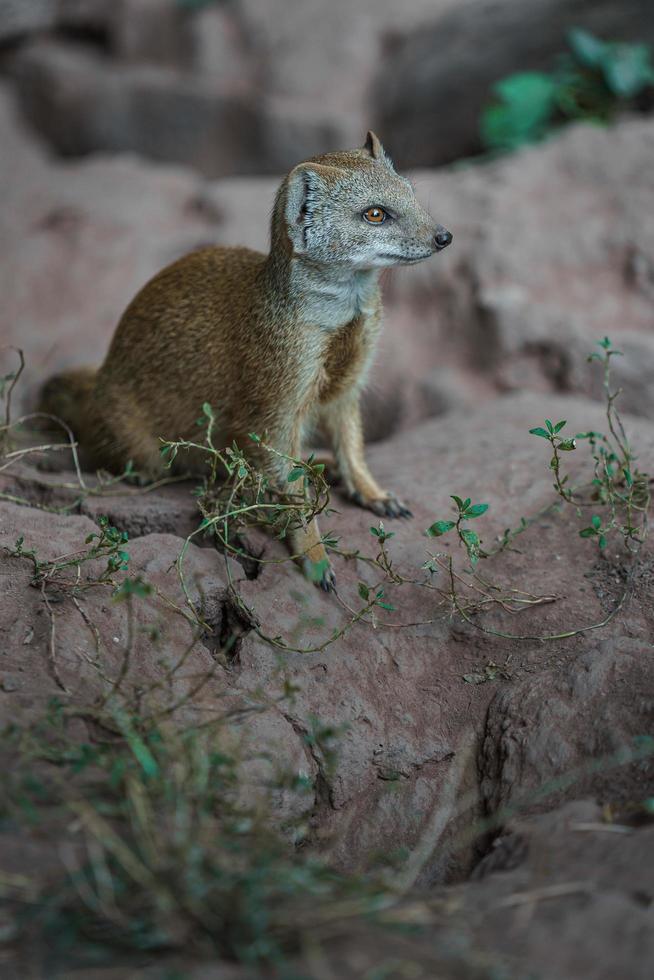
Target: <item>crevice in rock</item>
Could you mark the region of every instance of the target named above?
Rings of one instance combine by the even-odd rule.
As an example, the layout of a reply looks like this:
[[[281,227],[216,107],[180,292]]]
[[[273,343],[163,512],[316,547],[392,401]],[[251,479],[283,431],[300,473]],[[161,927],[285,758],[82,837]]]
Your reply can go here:
[[[201,641],[213,657],[225,662],[228,667],[233,668],[240,665],[240,653],[243,639],[252,630],[252,623],[247,619],[242,610],[229,592],[225,591],[214,600],[203,600],[200,616],[210,629],[203,632]]]
[[[11,474],[10,480],[0,482],[0,490],[9,497],[9,501],[17,504],[38,509],[55,509],[71,507],[66,513],[74,515],[82,514],[80,503],[75,504],[75,493],[65,489],[51,485],[45,481],[40,481],[32,477],[23,477],[19,475]]]
[[[309,736],[308,728],[298,719],[286,712],[281,712],[283,718],[289,723],[300,740],[307,759],[316,772],[314,784],[315,785],[314,802],[311,812],[309,821],[311,828],[321,825],[321,814],[326,810],[332,811],[337,809],[334,802],[333,789],[327,771],[324,759]]]

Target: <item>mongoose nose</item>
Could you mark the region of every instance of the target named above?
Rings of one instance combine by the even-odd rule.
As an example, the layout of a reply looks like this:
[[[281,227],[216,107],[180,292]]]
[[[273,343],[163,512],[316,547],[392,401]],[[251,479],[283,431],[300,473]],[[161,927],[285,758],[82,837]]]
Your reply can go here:
[[[435,235],[435,244],[438,251],[442,250],[452,242],[453,238],[452,234],[445,229],[439,229]]]

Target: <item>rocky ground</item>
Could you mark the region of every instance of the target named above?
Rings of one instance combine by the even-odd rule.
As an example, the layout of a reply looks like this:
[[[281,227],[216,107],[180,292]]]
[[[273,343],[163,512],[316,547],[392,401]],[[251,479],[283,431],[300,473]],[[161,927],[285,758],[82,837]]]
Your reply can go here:
[[[191,725],[229,708],[231,737],[246,759],[267,751],[249,770],[253,784],[283,771],[302,775],[310,789],[306,798],[280,788],[274,802],[280,817],[306,816],[306,841],[340,869],[362,871],[382,855],[407,850],[394,882],[403,895],[385,928],[361,922],[340,927],[317,962],[310,950],[297,956],[298,977],[580,978],[648,977],[651,972],[652,830],[646,803],[654,794],[652,755],[653,555],[647,543],[634,562],[612,537],[604,553],[577,532],[585,525],[571,506],[555,512],[547,443],[527,432],[546,418],[567,420],[567,431],[607,430],[602,391],[584,354],[607,332],[626,355],[615,363],[628,434],[646,471],[654,458],[652,411],[654,239],[647,220],[654,190],[651,166],[654,126],[627,120],[609,131],[580,126],[544,146],[488,167],[414,174],[419,197],[455,234],[454,246],[433,263],[397,272],[386,282],[387,326],[367,406],[371,467],[382,482],[409,500],[414,520],[394,523],[387,549],[401,577],[429,584],[385,584],[384,600],[395,607],[347,625],[363,604],[359,583],[372,585],[380,574],[361,559],[334,556],[339,597],[321,595],[290,565],[226,564],[207,539],[195,538],[184,555],[185,593],[174,563],[198,521],[193,485],[97,488],[92,474],[81,489],[75,472],[50,472],[31,454],[0,470],[0,722],[23,726],[43,716],[54,696],[66,707],[97,704],[117,682],[130,697],[172,714],[171,724]],[[24,127],[6,88],[0,104],[2,339],[25,353],[26,368],[12,399],[13,417],[32,408],[40,379],[55,369],[100,360],[123,306],[148,275],[183,252],[209,240],[265,247],[273,178],[228,178],[212,183],[183,168],[149,164],[131,156],[56,162]],[[451,538],[429,539],[424,529],[452,516],[451,493],[491,505],[475,525],[488,548],[524,517],[535,522],[483,568],[487,593],[552,599],[512,613],[496,602],[462,619],[443,567],[430,578],[420,569],[431,551],[461,559]],[[140,576],[157,591],[130,604],[113,601],[111,584],[87,589],[79,599],[66,587],[34,587],[34,561],[17,552],[17,539],[42,562],[83,549],[101,514],[128,535],[129,576]],[[48,832],[27,822],[0,827],[0,868],[6,877],[52,871],[58,859]],[[57,975],[112,980],[129,975],[207,978],[255,975],[173,954],[164,962],[145,956],[93,971],[86,963]],[[345,502],[334,488],[332,512],[321,520],[347,550],[376,555],[371,516]],[[0,962],[7,977],[48,976],[47,954],[37,943],[19,956],[14,904],[3,909]],[[103,735],[89,717],[74,717],[67,733],[76,745],[97,744]],[[564,460],[576,483],[593,475],[586,443]],[[83,564],[78,585],[99,579],[104,562]],[[281,544],[260,536],[264,558],[282,558]],[[188,598],[202,613],[203,631],[188,619]],[[460,607],[470,594],[465,577],[454,589]],[[66,828],[68,843],[82,832],[74,823]],[[315,733],[334,729],[333,746]]]
[[[183,485],[145,493],[131,488],[83,500],[68,517],[5,501],[0,504],[0,543],[6,550],[2,565],[0,711],[4,723],[23,724],[43,716],[53,697],[68,706],[96,704],[131,655],[122,689],[166,709],[177,703],[176,723],[191,724],[236,704],[261,706],[237,726],[238,743],[245,755],[266,749],[265,773],[302,773],[313,787],[309,801],[281,791],[275,806],[288,817],[308,806],[312,841],[338,868],[362,870],[379,854],[405,847],[410,855],[395,878],[409,889],[406,916],[431,925],[414,940],[345,933],[328,975],[362,976],[361,969],[409,955],[420,976],[470,976],[615,977],[617,965],[644,979],[653,883],[647,859],[651,832],[632,823],[653,788],[652,755],[639,755],[639,739],[652,733],[652,549],[641,552],[627,600],[606,626],[557,641],[538,639],[600,624],[616,609],[624,588],[624,557],[612,548],[600,559],[594,543],[580,539],[575,514],[546,514],[484,572],[497,585],[557,599],[512,616],[497,610],[464,622],[431,592],[409,585],[385,587],[395,612],[379,612],[376,628],[362,622],[316,652],[285,652],[263,640],[260,631],[301,648],[321,647],[361,604],[357,583],[376,579],[361,561],[335,558],[340,598],[321,596],[292,566],[268,566],[253,580],[236,564],[230,569],[237,595],[251,610],[252,620],[244,621],[228,585],[224,562],[213,548],[190,545],[183,569],[193,599],[212,628],[195,641],[174,563],[195,520],[191,486]],[[553,408],[576,428],[602,425],[601,408],[589,401],[526,395],[496,400],[491,408],[426,423],[371,448],[373,470],[393,486],[410,472],[407,492],[416,517],[395,527],[388,551],[403,576],[421,579],[420,566],[434,546],[423,531],[436,518],[449,517],[448,494],[459,491],[490,503],[481,535],[487,545],[508,526],[542,510],[553,496],[541,442],[525,430]],[[63,591],[33,589],[32,561],[11,553],[18,538],[43,561],[81,549],[100,512],[129,533],[129,575],[143,577],[158,593],[139,602],[130,628],[126,606],[112,601],[110,586],[94,588],[76,603]],[[75,482],[75,474],[46,474],[23,465],[3,480],[3,491],[51,508],[71,500],[72,492],[52,485]],[[50,843],[28,827],[4,830],[5,872],[38,867]],[[374,556],[368,516],[334,496],[336,511],[327,522],[345,546]],[[309,738],[318,721],[337,730],[335,764]],[[652,428],[631,417],[627,429],[646,460],[654,450]],[[77,718],[69,733],[74,743],[92,744],[99,734],[92,722]],[[221,639],[232,629],[239,637],[226,658],[220,656]],[[82,582],[99,575],[98,561],[82,570]],[[513,640],[479,631],[479,627],[527,637]],[[268,541],[265,557],[283,556],[278,546]],[[187,651],[183,668],[171,675],[171,666]],[[430,583],[448,589],[442,571]],[[40,977],[38,957],[27,974]],[[454,545],[443,542],[439,550],[448,556]]]

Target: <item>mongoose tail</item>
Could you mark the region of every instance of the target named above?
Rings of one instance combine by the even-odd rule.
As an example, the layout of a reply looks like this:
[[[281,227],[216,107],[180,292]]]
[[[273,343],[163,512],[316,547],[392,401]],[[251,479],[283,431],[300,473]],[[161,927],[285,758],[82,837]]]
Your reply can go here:
[[[72,431],[78,440],[88,445],[92,444],[95,434],[91,425],[89,409],[97,371],[89,366],[66,371],[53,376],[45,382],[40,391],[38,411],[52,417],[53,427],[56,419],[63,421]]]

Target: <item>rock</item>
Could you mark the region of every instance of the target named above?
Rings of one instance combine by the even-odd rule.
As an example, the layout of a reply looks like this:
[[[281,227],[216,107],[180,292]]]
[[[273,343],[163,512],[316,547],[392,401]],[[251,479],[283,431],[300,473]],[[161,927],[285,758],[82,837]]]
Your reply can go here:
[[[333,0],[329,5],[317,0],[305,0],[301,7],[286,0],[239,0],[237,8],[244,33],[249,37],[262,67],[262,94],[272,99],[277,108],[273,116],[305,122],[317,115],[326,130],[334,134],[335,142],[323,145],[344,146],[355,145],[369,126],[370,115],[368,89],[384,56],[384,46],[387,36],[397,30],[407,30],[434,16],[434,12],[450,7],[453,0],[410,0],[399,7],[391,0],[370,0],[353,5],[346,0]],[[280,140],[274,165],[286,170],[296,162],[295,141],[290,143]]]
[[[362,139],[370,123],[368,89],[391,32],[413,28],[434,12],[433,0],[410,0],[399,15],[397,5],[387,0],[353,6],[344,0],[328,5],[309,0],[300,9],[286,0],[242,0],[226,5],[179,4],[174,0],[119,0],[98,10],[97,0],[43,0],[43,10],[34,0],[26,6],[35,13],[27,17],[20,15],[10,35],[31,36],[34,27],[54,27],[70,41],[49,40],[47,47],[19,50],[13,64],[31,122],[60,153],[80,155],[97,150],[137,150],[156,159],[190,162],[209,176],[244,172],[269,173],[290,169],[298,160],[323,151],[326,146],[348,146]],[[144,65],[164,66],[178,70],[167,76],[161,103],[151,91],[152,77],[133,70]],[[89,87],[89,101],[57,102],[52,92]],[[236,125],[223,103],[233,97],[242,126]],[[205,134],[214,151],[196,152],[199,134]],[[438,9],[446,9],[454,0],[439,0]],[[188,117],[190,131],[179,132]],[[307,44],[307,38],[320,39],[318,44]],[[68,111],[76,117],[69,126]]]
[[[651,646],[650,642],[622,637],[593,647],[556,675],[530,679],[498,694],[490,706],[482,755],[482,787],[489,813],[500,810],[526,812],[549,809],[566,798],[593,793],[599,803],[633,803],[645,798],[654,779],[654,764],[651,756],[643,758],[639,740],[648,730],[653,704],[648,692]]]
[[[600,428],[604,410],[594,401],[531,394],[495,399],[477,411],[454,412],[369,448],[370,467],[384,484],[406,493],[415,520],[393,522],[387,549],[396,572],[421,584],[383,584],[385,603],[372,622],[348,622],[362,608],[361,582],[377,590],[381,573],[362,560],[334,555],[339,597],[322,595],[286,561],[281,543],[261,537],[266,563],[255,578],[230,563],[235,592],[228,590],[224,560],[212,550],[189,546],[183,565],[188,592],[206,624],[198,634],[185,614],[189,608],[174,566],[190,519],[188,486],[124,495],[124,489],[81,503],[88,513],[124,514],[142,536],[128,542],[129,572],[156,587],[152,594],[133,600],[131,628],[127,603],[113,598],[111,586],[90,586],[76,603],[52,578],[45,587],[56,626],[53,654],[50,614],[29,558],[6,553],[1,569],[0,642],[2,679],[24,670],[26,682],[10,692],[0,683],[0,716],[19,726],[42,715],[50,700],[92,705],[125,672],[121,688],[143,706],[172,709],[171,723],[187,725],[239,709],[227,743],[242,753],[242,775],[248,792],[282,773],[308,783],[308,796],[280,788],[273,800],[279,818],[304,817],[304,838],[342,869],[360,869],[394,857],[401,863],[392,880],[402,890],[420,886],[395,913],[430,926],[411,939],[411,957],[451,980],[490,979],[508,962],[519,976],[529,976],[557,936],[550,977],[576,979],[575,962],[590,963],[600,935],[610,937],[605,979],[620,975],[617,962],[629,962],[628,942],[643,941],[651,884],[649,831],[604,831],[603,814],[628,812],[654,793],[651,753],[626,765],[619,753],[646,729],[651,717],[652,545],[646,544],[633,577],[633,593],[604,627],[554,642],[539,637],[600,623],[619,603],[624,558],[612,543],[600,560],[593,543],[579,538],[575,510],[545,511],[553,497],[546,450],[526,429],[546,414],[568,418],[571,429]],[[531,528],[481,570],[486,582],[561,599],[511,615],[499,609],[470,614],[466,624],[453,612],[449,576],[420,571],[427,556],[436,551],[459,561],[452,541],[424,537],[430,522],[451,516],[450,493],[466,494],[491,505],[477,526],[487,548],[522,516],[541,515]],[[97,526],[88,516],[54,514],[0,500],[0,546],[13,551],[19,535],[41,561],[77,552]],[[377,942],[360,934],[356,925],[329,948],[336,959],[335,975],[353,977],[401,949],[393,929]],[[379,545],[368,529],[378,521],[335,494],[321,528],[338,536],[341,550],[374,556]],[[654,452],[654,434],[647,422],[629,416],[625,421],[643,460]],[[534,813],[579,794],[593,797],[611,811],[588,802],[545,817]],[[471,882],[445,887],[470,872],[491,829],[498,839]],[[71,576],[83,586],[101,575],[107,560],[93,560]],[[50,507],[62,500],[50,474]],[[521,928],[523,908],[530,907],[532,928]],[[4,472],[3,493],[11,492],[11,467]],[[24,495],[29,473],[23,463],[19,488]],[[576,457],[570,463],[577,474],[589,466]],[[172,529],[157,533],[152,515]],[[458,586],[458,602],[467,592],[464,576]]]
[[[15,414],[34,405],[36,389],[46,374],[72,364],[99,363],[128,300],[158,269],[196,246],[215,240],[219,216],[198,202],[202,184],[193,174],[169,167],[154,171],[133,158],[96,159],[73,169],[51,163],[18,122],[6,97],[0,105],[3,153],[0,157],[0,170],[6,191],[0,224],[4,301],[0,319],[2,342],[24,347],[27,365],[13,404]],[[3,371],[17,367],[14,356],[3,350]]]
[[[161,593],[134,601],[134,622],[130,628],[126,602],[116,602],[110,585],[83,588],[86,582],[99,580],[108,565],[105,557],[80,564],[82,589],[76,605],[59,580],[74,581],[75,568],[49,579],[45,590],[50,602],[49,611],[40,588],[30,588],[34,572],[31,560],[10,554],[20,536],[25,550],[34,549],[39,562],[87,550],[86,538],[99,527],[86,517],[53,515],[36,509],[0,502],[0,545],[3,551],[2,593],[4,597],[0,627],[0,647],[6,651],[1,667],[3,679],[15,678],[17,671],[26,671],[26,682],[12,685],[0,684],[7,697],[0,696],[0,724],[37,717],[54,695],[90,704],[102,693],[107,693],[121,672],[126,656],[129,662],[122,688],[126,693],[153,688],[151,707],[183,700],[204,672],[208,680],[179,717],[191,715],[221,696],[225,672],[211,652],[218,645],[210,635],[199,636],[193,645],[194,628],[184,615],[186,601],[173,566],[183,539],[163,534],[150,534],[123,546],[130,556],[129,575],[143,578]],[[190,546],[187,574],[191,595],[207,597],[201,604],[216,636],[220,637],[227,593],[214,552]],[[173,669],[188,647],[185,671]],[[237,581],[243,573],[235,566],[233,572]],[[27,647],[24,637],[33,635]]]
[[[113,3],[109,25],[109,41],[112,52],[119,60],[132,63],[152,63],[179,67],[188,62],[190,51],[183,7],[174,0],[117,0]]]
[[[373,90],[373,118],[380,131],[386,134],[390,149],[402,167],[430,167],[447,163],[479,152],[479,117],[491,98],[492,84],[517,71],[551,69],[557,55],[566,49],[565,34],[571,27],[582,27],[607,40],[654,42],[654,27],[648,0],[626,0],[618,6],[609,0],[578,0],[572,7],[568,0],[537,0],[531,3],[527,18],[521,0],[478,0],[451,6],[431,17],[430,23],[395,38],[394,47],[385,57]]]
[[[173,69],[151,65],[125,65],[99,59],[84,47],[66,42],[36,41],[20,49],[10,61],[10,70],[16,82],[22,109],[36,130],[44,135],[59,153],[66,156],[87,154],[93,151],[132,151],[155,159],[186,163],[209,175],[258,171],[261,143],[259,111],[251,99],[242,94],[222,93],[210,79],[182,74]]]
[[[194,71],[202,75],[209,76],[220,91],[253,89],[259,85],[260,63],[249,35],[245,30],[234,5],[208,5],[199,8],[186,24]]]
[[[388,283],[387,296],[395,318],[399,309],[406,309],[405,321],[413,323],[413,357],[420,357],[423,369],[437,367],[436,355],[447,368],[463,370],[462,391],[468,386],[482,396],[493,390],[552,390],[582,392],[602,398],[602,372],[585,357],[606,334],[626,356],[612,359],[614,384],[623,388],[619,404],[627,411],[648,416],[654,411],[650,379],[654,370],[652,287],[654,280],[654,238],[644,216],[654,191],[650,170],[644,164],[654,148],[654,127],[650,121],[630,120],[608,130],[587,126],[575,126],[543,146],[527,149],[497,164],[448,173],[418,173],[415,181],[421,198],[431,204],[439,219],[454,231],[455,243],[433,266],[429,263],[407,270]],[[416,377],[405,351],[402,369],[407,377]]]
[[[472,407],[479,399],[479,392],[469,390],[469,378],[462,372],[453,371],[447,368],[436,368],[419,382],[419,392],[424,402],[424,406],[420,413],[427,417],[438,416],[454,411]]]
[[[56,21],[56,0],[0,0],[0,42],[13,41],[31,33],[45,30],[53,26]]]
[[[509,976],[538,976],[546,980],[577,980],[582,977],[605,980],[626,976],[647,980],[649,959],[654,952],[647,916],[653,893],[651,867],[654,833],[651,823],[639,829],[619,822],[605,822],[601,808],[589,800],[579,799],[541,817],[513,819],[498,842],[494,861],[497,871],[486,858],[478,880],[433,893],[439,908],[445,908],[446,935],[440,929],[434,939],[443,947],[447,934],[463,948],[473,948],[503,966]],[[497,858],[502,851],[509,862],[502,869]]]
[[[157,697],[185,698],[194,679],[205,670],[211,679],[184,709],[184,718],[228,702],[245,704],[263,696],[265,708],[251,734],[255,744],[274,743],[276,764],[313,774],[315,834],[337,863],[350,867],[370,853],[403,845],[422,849],[435,832],[419,872],[422,881],[445,880],[471,866],[471,846],[458,844],[454,829],[468,827],[478,810],[476,746],[490,700],[495,696],[485,728],[483,802],[490,811],[533,791],[561,770],[574,773],[588,760],[611,752],[645,725],[646,696],[634,703],[635,690],[646,691],[651,663],[642,646],[654,628],[650,606],[640,599],[649,589],[646,562],[633,599],[604,630],[601,650],[594,632],[544,646],[537,636],[600,622],[620,595],[611,571],[594,568],[594,545],[579,538],[574,514],[542,519],[514,548],[497,557],[486,575],[535,595],[554,592],[567,598],[512,617],[491,610],[483,616],[483,628],[527,634],[528,640],[500,639],[453,620],[435,592],[417,586],[384,584],[385,599],[395,610],[378,610],[378,620],[414,626],[349,625],[350,611],[360,609],[359,582],[376,583],[379,573],[362,563],[334,558],[340,600],[320,594],[291,564],[266,564],[255,579],[233,566],[239,606],[227,594],[222,561],[213,549],[189,548],[185,578],[210,627],[193,648],[187,671]],[[423,530],[435,520],[450,516],[449,493],[468,494],[491,505],[479,529],[487,544],[522,516],[540,512],[552,498],[549,472],[540,442],[526,432],[530,421],[551,413],[568,418],[572,428],[600,428],[602,409],[592,402],[525,396],[496,400],[481,411],[452,414],[370,448],[370,466],[382,483],[407,495],[415,520],[395,523],[388,548],[396,570],[406,577],[448,590],[443,573],[426,579],[420,569],[430,551],[456,552],[449,540],[429,542]],[[63,686],[77,699],[97,695],[120,668],[127,642],[125,604],[112,602],[110,588],[88,591],[79,610],[65,595],[56,606],[56,658],[48,654],[49,616],[39,589],[30,589],[31,563],[20,556],[8,558],[0,645],[10,652],[2,670],[12,673],[29,659],[30,689],[10,694],[13,716],[30,715]],[[81,506],[90,514],[104,513],[141,535],[127,543],[130,577],[140,575],[183,610],[186,604],[173,565],[193,519],[187,486],[86,499]],[[191,626],[155,595],[137,602],[139,629],[126,683],[146,692],[188,645]],[[88,517],[52,515],[32,507],[0,503],[2,544],[12,549],[18,536],[43,559],[77,551],[96,526]],[[335,513],[322,520],[322,529],[338,536],[344,549],[375,555],[371,516],[348,504],[334,492]],[[626,420],[643,459],[654,449],[651,429],[636,420]],[[524,760],[509,771],[502,763],[515,731],[523,732]],[[474,686],[463,679],[490,664],[514,664]],[[232,630],[238,637],[225,666],[213,659]],[[261,538],[266,560],[285,557],[281,543]],[[98,650],[89,619],[99,630],[102,674],[97,673]],[[580,780],[575,787],[589,793],[597,784]],[[247,718],[238,741],[249,744]],[[288,650],[263,637],[283,637]],[[15,494],[25,496],[26,472]],[[147,628],[155,624],[158,636],[150,641]],[[2,491],[12,492],[9,470]],[[565,729],[575,715],[580,727]],[[105,564],[90,565],[96,577]],[[331,643],[333,630],[346,631]],[[509,685],[496,695],[496,683]],[[63,498],[50,496],[49,507]]]

